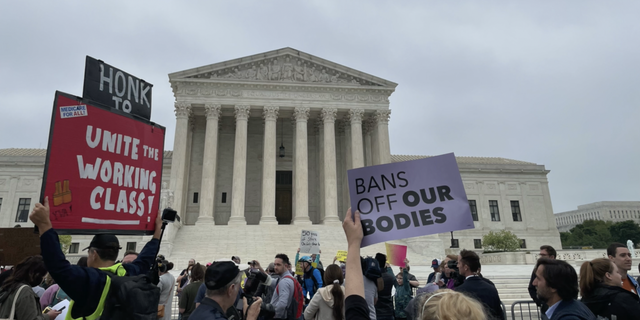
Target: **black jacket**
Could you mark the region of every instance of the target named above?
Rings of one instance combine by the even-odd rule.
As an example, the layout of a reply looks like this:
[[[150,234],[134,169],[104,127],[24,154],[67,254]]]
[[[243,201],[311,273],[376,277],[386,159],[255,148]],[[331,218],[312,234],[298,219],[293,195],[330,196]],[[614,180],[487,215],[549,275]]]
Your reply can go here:
[[[640,301],[639,296],[619,287],[600,285],[589,295],[583,297],[581,301],[597,316],[605,317],[610,320],[612,315],[616,316],[618,320],[633,319],[638,319],[640,316]]]
[[[501,305],[501,301],[497,290],[493,284],[488,280],[478,276],[474,276],[465,280],[463,284],[455,288],[455,291],[466,293],[471,297],[483,303],[494,319],[505,319]]]

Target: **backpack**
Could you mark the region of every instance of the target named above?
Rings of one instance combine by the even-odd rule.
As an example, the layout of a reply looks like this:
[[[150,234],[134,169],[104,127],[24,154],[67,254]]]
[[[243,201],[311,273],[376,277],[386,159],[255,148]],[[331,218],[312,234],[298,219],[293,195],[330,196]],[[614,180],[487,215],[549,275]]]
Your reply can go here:
[[[118,319],[129,320],[156,320],[160,295],[160,289],[152,283],[152,279],[149,275],[145,274],[134,276],[118,276],[112,273],[105,271],[111,280],[111,284],[103,312],[100,318],[102,320]]]
[[[291,303],[287,309],[286,319],[291,320],[296,320],[301,318],[303,310],[304,302],[303,291],[301,286],[299,282],[295,280],[292,276],[288,275],[283,278],[291,279],[294,284],[294,288],[293,297]],[[276,291],[279,295],[279,288],[280,287],[276,286]]]
[[[379,278],[381,277],[382,273],[378,261],[374,258],[369,256],[361,260],[362,267],[363,273],[363,275],[369,279],[375,282]]]
[[[47,306],[51,307],[55,306],[55,305],[64,300],[71,300],[69,296],[60,288],[58,288],[54,297],[51,301],[51,303]]]
[[[312,279],[314,284],[313,289],[314,294],[316,293],[319,288],[318,283],[315,276],[313,276],[313,270],[312,273],[311,279]],[[320,272],[321,279],[325,280],[324,279],[324,270],[319,268],[313,268],[316,269]]]

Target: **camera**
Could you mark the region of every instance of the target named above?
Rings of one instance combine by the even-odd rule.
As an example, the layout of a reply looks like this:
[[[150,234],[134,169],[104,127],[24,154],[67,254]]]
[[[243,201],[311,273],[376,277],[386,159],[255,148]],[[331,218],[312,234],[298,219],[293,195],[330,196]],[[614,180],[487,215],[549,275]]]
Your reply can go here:
[[[454,280],[454,287],[456,287],[460,285],[464,282],[465,278],[459,274],[458,262],[455,260],[449,260],[447,264],[447,267],[453,271],[449,277],[450,280]]]
[[[243,291],[243,295],[247,300],[248,307],[253,303],[253,297],[259,295],[258,293],[262,291],[260,287],[261,286],[269,287],[272,283],[272,279],[270,276],[258,271],[250,271],[250,272],[246,279],[245,285]],[[275,308],[269,303],[264,302],[261,304],[260,317],[267,319],[272,319],[275,315]],[[253,265],[255,262],[250,260],[249,264]]]
[[[177,218],[177,221],[180,221],[180,219],[178,215],[177,216],[177,211],[172,209],[173,208],[165,208],[162,213],[162,220],[165,222],[175,222]]]

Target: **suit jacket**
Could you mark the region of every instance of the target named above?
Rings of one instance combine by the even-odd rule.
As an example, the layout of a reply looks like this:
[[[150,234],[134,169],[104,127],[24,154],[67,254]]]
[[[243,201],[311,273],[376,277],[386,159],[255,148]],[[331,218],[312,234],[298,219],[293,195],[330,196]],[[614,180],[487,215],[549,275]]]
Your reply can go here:
[[[465,280],[463,284],[455,288],[455,291],[462,292],[479,301],[484,304],[485,308],[489,311],[490,315],[495,319],[505,319],[501,305],[501,301],[497,290],[493,284],[488,280],[478,276],[474,276]]]

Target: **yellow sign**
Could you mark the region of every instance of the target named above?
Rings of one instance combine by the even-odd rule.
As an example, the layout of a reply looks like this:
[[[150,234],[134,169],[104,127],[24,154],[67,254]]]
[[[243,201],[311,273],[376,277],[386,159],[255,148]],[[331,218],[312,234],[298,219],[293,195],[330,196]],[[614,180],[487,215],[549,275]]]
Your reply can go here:
[[[346,261],[347,257],[347,251],[341,250],[339,250],[336,255],[337,259],[337,261],[344,262]]]
[[[297,275],[304,275],[304,272],[302,268],[302,264],[303,263],[299,262],[296,264],[296,268],[295,273]],[[317,268],[317,263],[315,262],[311,263],[312,267]]]

